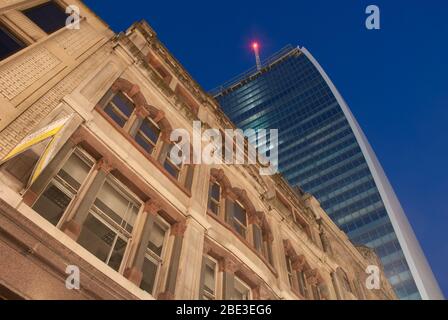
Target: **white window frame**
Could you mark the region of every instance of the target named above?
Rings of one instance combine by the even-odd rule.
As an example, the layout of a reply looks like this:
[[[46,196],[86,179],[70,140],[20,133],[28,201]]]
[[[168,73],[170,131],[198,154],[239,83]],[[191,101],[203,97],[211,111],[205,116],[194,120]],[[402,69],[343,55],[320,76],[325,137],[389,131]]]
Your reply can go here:
[[[145,117],[147,118],[142,119],[142,121],[137,128],[135,132],[135,136],[133,137],[135,141],[138,145],[144,149],[137,141],[137,137],[141,131],[142,140],[143,138],[149,144],[152,146],[152,150],[150,153],[149,151],[145,149],[146,152],[151,155],[154,155],[156,151],[158,143],[159,143],[161,136],[162,133],[160,128],[158,124],[152,119],[149,117]],[[150,138],[146,136],[141,129],[142,125],[143,125],[144,121],[149,121],[159,132],[156,143],[155,141],[154,143]]]
[[[248,216],[246,208],[238,201],[238,200],[234,202],[234,204],[240,206],[243,210],[245,214],[245,225],[241,224],[243,223],[235,217],[235,213],[232,214],[232,228],[234,229],[236,233],[245,239],[249,238],[248,237],[249,230],[248,225]],[[244,235],[242,235],[238,232],[233,224],[236,222],[240,227],[242,227],[244,230]]]
[[[236,292],[236,284],[238,283],[248,291],[247,299],[243,300],[246,301],[252,300],[252,289],[249,285],[239,278],[240,277],[235,276],[234,279],[234,289]]]
[[[89,154],[84,150],[79,147],[75,147],[64,157],[55,173],[42,190],[32,207],[34,207],[38,200],[40,199],[50,186],[52,183],[62,192],[72,199],[71,200],[65,211],[62,215],[59,221],[56,226],[56,228],[61,229],[64,223],[71,212],[74,204],[78,200],[78,196],[83,190],[86,186],[86,183],[89,179],[95,169],[95,165],[97,161]],[[78,191],[72,191],[70,185],[65,186],[62,177],[58,177],[59,172],[63,169],[67,162],[74,154],[87,164],[91,166],[90,170],[83,182],[82,182]]]
[[[218,182],[212,182],[211,180],[210,185],[210,191],[208,204],[208,208],[207,208],[210,213],[214,214],[219,217],[220,216],[221,208],[222,191],[222,187],[220,183]],[[212,193],[212,189],[215,184],[219,186],[220,189],[219,194],[219,199],[217,200],[213,198]],[[210,206],[210,202],[212,202],[217,206],[218,212],[216,213],[211,210]]]
[[[126,224],[123,226],[114,221],[105,213],[95,206],[95,204],[93,203],[88,213],[105,225],[109,229],[117,234],[111,247],[107,261],[103,262],[107,265],[109,265],[111,255],[116,242],[120,238],[127,243],[126,247],[118,272],[122,275],[126,266],[126,258],[130,249],[130,245],[133,238],[135,224],[132,231],[130,232],[125,229]],[[143,202],[135,195],[115,177],[113,175],[109,175],[104,183],[105,184],[109,182],[112,186],[112,187],[116,187],[116,191],[122,195],[125,198],[131,202],[138,204],[139,210],[135,222],[137,222],[138,215],[140,214],[143,206]],[[131,207],[128,207],[129,213],[131,213]],[[96,201],[98,197],[97,195],[94,202]]]
[[[161,277],[162,269],[164,267],[168,253],[168,242],[170,235],[170,230],[171,226],[163,218],[158,215],[154,221],[154,225],[157,224],[165,230],[165,235],[163,241],[163,246],[160,258],[156,253],[151,251],[147,246],[145,252],[144,259],[147,259],[153,262],[157,265],[157,269],[156,274],[154,280],[154,287],[152,288],[152,292],[147,292],[153,296],[157,296],[159,292],[160,288],[159,282]]]
[[[220,299],[219,292],[220,294],[219,281],[219,262],[215,259],[209,256],[207,256],[204,258],[208,260],[211,262],[215,264],[214,273],[215,286],[214,291],[214,296],[207,292],[208,294],[209,295],[206,294],[206,290],[204,289],[205,285],[205,283],[203,284],[203,288],[201,288],[202,295],[201,299],[203,300],[207,300],[202,296],[208,296],[209,298],[208,300],[215,300],[215,301]],[[204,276],[205,278],[205,273]]]

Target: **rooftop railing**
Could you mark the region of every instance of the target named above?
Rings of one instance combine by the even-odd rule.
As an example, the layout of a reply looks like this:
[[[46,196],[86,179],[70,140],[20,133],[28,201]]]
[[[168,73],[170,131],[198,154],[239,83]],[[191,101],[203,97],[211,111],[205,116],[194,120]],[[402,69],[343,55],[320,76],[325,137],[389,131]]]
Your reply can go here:
[[[260,70],[255,66],[241,74],[233,78],[221,85],[215,88],[208,93],[214,97],[219,95],[223,92],[230,89],[238,84],[245,79],[246,79],[263,72],[263,70],[285,57],[298,50],[297,48],[289,44],[283,48],[269,57],[262,61],[261,68]]]

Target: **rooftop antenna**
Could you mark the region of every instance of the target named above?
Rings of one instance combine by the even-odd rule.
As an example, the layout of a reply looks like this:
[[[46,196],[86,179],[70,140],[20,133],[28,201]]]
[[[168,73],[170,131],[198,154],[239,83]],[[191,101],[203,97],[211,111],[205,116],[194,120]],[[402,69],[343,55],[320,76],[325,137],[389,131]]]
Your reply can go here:
[[[260,56],[260,47],[257,41],[252,44],[252,47],[254,51],[256,60],[257,69],[259,72],[262,68],[262,66]]]

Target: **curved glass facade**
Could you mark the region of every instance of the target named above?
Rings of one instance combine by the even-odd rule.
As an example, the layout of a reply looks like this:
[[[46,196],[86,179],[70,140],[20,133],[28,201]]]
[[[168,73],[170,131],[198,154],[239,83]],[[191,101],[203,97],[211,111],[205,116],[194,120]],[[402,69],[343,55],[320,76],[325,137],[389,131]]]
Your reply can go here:
[[[375,249],[382,261],[387,275],[400,299],[440,298],[441,294],[437,284],[397,200],[390,206],[382,184],[390,186],[381,169],[375,170],[376,159],[360,129],[343,100],[327,76],[306,49],[292,49],[279,59],[219,92],[216,98],[228,116],[242,129],[279,129],[279,169],[292,186],[300,186],[303,190],[316,196],[325,210],[333,220],[351,239],[356,244],[363,244]],[[433,295],[426,288],[428,284],[434,288]],[[403,217],[406,230],[400,230]],[[411,238],[403,251],[403,243]],[[394,204],[398,206],[398,213],[394,212]],[[418,256],[419,261],[409,261]],[[396,199],[391,189],[392,198]],[[420,277],[419,272],[426,273]],[[403,231],[406,235],[400,236]]]

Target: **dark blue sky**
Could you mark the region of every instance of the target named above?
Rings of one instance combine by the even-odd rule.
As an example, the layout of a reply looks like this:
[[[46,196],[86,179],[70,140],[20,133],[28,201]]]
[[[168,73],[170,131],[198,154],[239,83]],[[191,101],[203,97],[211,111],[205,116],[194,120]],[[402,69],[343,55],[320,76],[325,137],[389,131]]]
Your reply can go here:
[[[87,0],[86,3],[116,31],[123,31],[136,20],[146,19],[167,47],[205,89],[211,89],[254,65],[254,59],[249,47],[252,39],[258,39],[262,46],[262,57],[266,58],[287,44],[299,45],[308,48],[330,76],[349,105],[364,130],[387,174],[406,212],[444,293],[448,297],[448,80],[448,2],[444,0],[421,1],[415,0],[342,0],[242,1],[147,1],[129,0],[125,1]],[[364,26],[366,6],[374,3],[381,8],[381,31],[368,31]]]

